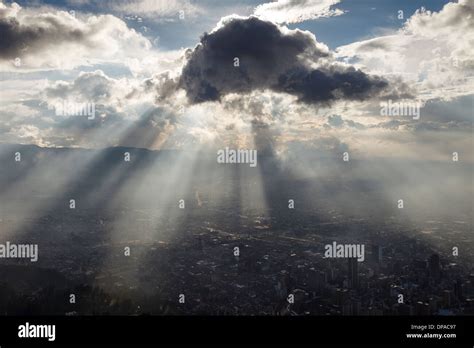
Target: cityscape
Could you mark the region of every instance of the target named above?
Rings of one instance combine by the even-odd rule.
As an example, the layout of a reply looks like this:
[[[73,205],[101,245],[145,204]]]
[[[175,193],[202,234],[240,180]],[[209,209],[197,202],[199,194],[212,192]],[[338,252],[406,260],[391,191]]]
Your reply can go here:
[[[166,167],[177,155],[137,149],[112,149],[96,156],[102,160],[107,156],[107,168],[115,168],[114,177],[128,176],[132,171],[137,180],[120,188],[103,186],[113,174],[97,166],[75,181],[63,198],[49,196],[58,182],[45,175],[35,175],[23,185],[8,195],[11,179],[32,165],[37,173],[42,173],[58,155],[56,151],[28,146],[3,146],[3,155],[11,157],[17,150],[24,154],[22,166],[1,167],[2,192],[11,198],[2,204],[0,225],[6,236],[15,236],[15,230],[22,228],[15,241],[39,245],[38,262],[22,259],[3,259],[0,269],[2,280],[0,310],[3,315],[190,315],[257,315],[261,316],[310,315],[369,316],[392,315],[468,315],[473,313],[473,296],[474,290],[472,217],[468,206],[445,218],[436,213],[418,213],[416,221],[396,205],[396,200],[391,206],[378,197],[377,185],[363,185],[320,178],[321,187],[314,187],[309,179],[287,180],[291,176],[283,168],[275,168],[271,159],[260,158],[260,171],[272,171],[274,180],[265,187],[268,206],[259,203],[254,168],[223,165],[203,160],[194,166],[192,178],[185,184],[186,172],[178,173],[168,185],[183,185],[169,201],[160,201],[160,187],[147,187],[145,196],[136,185],[148,182],[149,169],[136,169],[145,162],[160,168]],[[325,244],[364,244],[365,258],[325,258]],[[91,152],[84,150],[67,150],[62,156],[63,165],[53,170],[59,178],[71,169],[66,160],[78,163]],[[359,200],[359,210],[337,205],[333,202],[342,191],[350,205],[352,199]],[[130,150],[133,160],[128,167],[120,167],[120,152]],[[452,197],[444,196],[444,201],[470,199],[457,191]],[[35,203],[35,210],[22,211],[26,197]],[[76,209],[70,209],[68,195],[78,198]],[[251,209],[242,206],[242,197],[256,203]],[[215,167],[211,178],[201,175],[208,166]],[[179,207],[180,198],[186,203],[184,210]],[[130,206],[118,197],[129,197]],[[345,170],[343,162],[333,170]],[[135,202],[130,192],[134,192],[140,198]]]

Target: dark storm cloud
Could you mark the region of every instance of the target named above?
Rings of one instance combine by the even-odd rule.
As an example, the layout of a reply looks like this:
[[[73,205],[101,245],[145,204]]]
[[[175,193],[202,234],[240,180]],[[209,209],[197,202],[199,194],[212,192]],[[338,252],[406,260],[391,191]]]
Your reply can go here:
[[[311,104],[320,103],[328,103],[337,99],[360,100],[370,98],[388,86],[388,82],[381,78],[368,75],[359,70],[345,66],[332,60],[331,54],[325,45],[318,43],[312,34],[298,30],[289,30],[281,28],[275,24],[252,17],[246,18],[234,17],[227,18],[217,30],[204,34],[199,45],[189,54],[180,79],[180,86],[186,90],[188,98],[192,103],[220,100],[222,96],[231,93],[246,93],[256,90],[268,89],[297,96],[300,101]],[[234,58],[239,58],[239,67],[234,66]],[[310,66],[316,64],[316,69]]]
[[[343,69],[334,67],[328,70],[317,69],[311,70],[306,68],[296,67],[279,76],[278,85],[273,89],[298,96],[301,101],[308,103],[320,103],[329,102],[337,99],[358,100],[363,100],[368,99],[387,87],[388,83],[382,78],[370,76],[362,72],[351,67]]]
[[[16,18],[3,16],[0,12],[0,59],[12,59],[22,55],[26,52],[30,53],[41,49],[45,46],[50,45],[67,42],[82,42],[85,38],[84,32],[76,28],[72,28],[59,21],[53,15],[44,15],[41,22],[37,23],[31,23],[28,25],[21,25]]]

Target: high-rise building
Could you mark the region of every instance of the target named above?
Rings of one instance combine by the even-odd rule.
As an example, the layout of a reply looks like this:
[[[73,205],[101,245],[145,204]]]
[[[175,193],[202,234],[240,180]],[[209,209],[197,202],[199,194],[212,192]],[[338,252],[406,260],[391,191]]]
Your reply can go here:
[[[448,290],[444,290],[443,293],[443,305],[447,308],[451,307],[452,303],[451,304],[452,296],[452,291]]]
[[[462,300],[463,298],[463,285],[461,280],[459,278],[454,284],[454,295],[457,300]]]
[[[428,268],[430,276],[431,277],[436,280],[440,278],[441,274],[441,268],[439,255],[435,254],[432,254],[428,260]]]
[[[382,247],[379,245],[374,244],[373,246],[372,244],[372,258],[373,262],[380,265],[382,262],[382,256],[383,258],[382,251]]]
[[[327,283],[327,280],[326,273],[322,271],[317,271],[313,269],[309,271],[309,278],[308,283],[312,290],[316,293],[321,293],[325,287]]]
[[[358,262],[357,258],[349,258],[348,261],[348,283],[349,287],[354,289],[359,287],[359,277]]]

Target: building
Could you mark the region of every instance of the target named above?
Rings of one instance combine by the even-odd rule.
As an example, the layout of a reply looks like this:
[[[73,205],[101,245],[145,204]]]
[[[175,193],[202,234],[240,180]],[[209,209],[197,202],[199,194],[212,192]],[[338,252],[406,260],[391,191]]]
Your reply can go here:
[[[382,247],[379,245],[374,245],[376,244],[372,245],[372,261],[376,264],[381,265],[382,263],[382,258],[383,256],[382,251]]]
[[[432,279],[439,280],[441,276],[441,271],[440,260],[439,255],[436,254],[432,254],[428,260],[428,268],[429,274]]]
[[[357,289],[359,286],[359,275],[358,262],[357,258],[349,258],[348,261],[348,284],[349,288]]]

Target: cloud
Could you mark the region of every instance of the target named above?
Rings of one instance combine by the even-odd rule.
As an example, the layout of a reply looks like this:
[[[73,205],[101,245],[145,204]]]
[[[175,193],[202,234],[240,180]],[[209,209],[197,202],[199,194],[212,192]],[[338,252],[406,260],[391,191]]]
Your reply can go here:
[[[280,27],[271,22],[261,20],[256,17],[242,17],[233,16],[224,18],[212,32],[204,34],[195,49],[187,52],[188,59],[180,79],[180,85],[186,92],[190,103],[220,100],[222,96],[232,93],[248,93],[255,90],[270,90],[289,94],[297,97],[299,101],[311,104],[326,103],[341,99],[352,100],[363,100],[377,95],[388,88],[388,82],[376,76],[370,76],[347,65],[336,62],[326,45],[317,42],[315,36],[310,32]]]
[[[339,115],[330,115],[327,119],[327,123],[323,125],[325,129],[342,129],[343,127],[354,128],[359,130],[363,130],[367,127],[358,122],[349,119],[345,119],[343,118]]]
[[[102,71],[98,70],[93,72],[82,72],[73,82],[58,81],[45,90],[47,96],[50,97],[64,99],[75,98],[77,102],[87,101],[92,102],[109,102],[113,94],[112,90],[115,86],[115,82],[118,81],[106,76]]]
[[[309,69],[305,67],[297,67],[287,71],[279,77],[278,85],[276,89],[291,94],[297,95],[300,101],[308,103],[321,103],[333,101],[340,99],[351,100],[362,100],[369,99],[388,87],[388,83],[385,79],[374,76],[370,76],[361,71],[351,67],[347,68],[342,68],[338,66],[335,66],[323,69]]]
[[[470,0],[461,0],[457,3],[451,2],[447,4],[438,12],[434,12],[418,10],[407,21],[402,28],[393,34],[362,41],[339,47],[336,51],[338,57],[347,59],[358,63],[372,73],[387,76],[398,75],[418,91],[419,97],[423,99],[452,98],[472,93],[474,86],[474,2]]]
[[[159,18],[164,17],[169,19],[173,18],[177,19],[180,14],[182,14],[186,17],[195,16],[203,11],[195,4],[187,0],[134,0],[132,1],[114,1],[110,2],[111,11],[130,14],[136,14],[148,18]],[[104,1],[100,1],[101,4]]]
[[[344,123],[344,122],[343,118],[339,115],[333,115],[328,117],[328,124],[333,127],[337,128],[342,126]]]
[[[72,8],[84,9],[94,7],[101,11],[112,13],[119,15],[131,15],[130,19],[139,20],[141,21],[143,18],[160,21],[172,21],[179,18],[180,15],[184,15],[185,18],[193,17],[203,13],[203,9],[194,1],[186,0],[68,0],[67,3]]]
[[[276,23],[298,23],[303,21],[325,17],[337,16],[345,13],[339,9],[331,9],[334,5],[338,4],[341,0],[278,0],[278,1],[267,3],[257,6],[254,13],[255,15],[264,20],[270,20]]]
[[[110,115],[126,113],[130,119],[136,118],[149,107],[153,105],[153,93],[133,93],[140,88],[143,82],[133,79],[124,78],[115,79],[108,76],[100,70],[90,72],[81,72],[78,77],[72,81],[56,81],[49,84],[41,94],[41,100],[46,103],[49,109],[54,109],[56,105],[64,103],[94,103],[97,115],[104,117],[109,117]]]
[[[82,17],[76,17],[65,11],[46,12],[42,9],[32,9],[24,10],[15,3],[8,5],[0,3],[0,63],[7,64],[11,69],[15,68],[13,61],[17,58],[21,58],[21,65],[16,69],[39,68],[70,68],[84,63],[85,59],[109,59],[122,60],[128,57],[142,57],[150,49],[151,43],[145,38],[134,30],[128,28],[125,22],[112,15],[106,15]]]
[[[155,104],[157,88],[166,89],[167,82],[166,78],[150,84],[148,79],[140,80],[133,78],[112,78],[100,70],[82,72],[70,81],[59,80],[55,81],[41,80],[9,80],[5,82],[11,90],[7,90],[7,95],[25,90],[31,92],[19,98],[2,99],[0,103],[0,133],[2,142],[37,144],[41,146],[51,146],[84,147],[88,148],[120,145],[153,148],[160,148],[167,144],[169,136],[177,129],[179,113],[171,102]],[[74,105],[86,105],[87,111],[94,106],[94,116],[75,114],[56,114],[57,108],[68,107]],[[178,96],[173,96],[172,101]]]
[[[159,149],[165,144],[170,136],[175,130],[177,126],[177,115],[168,109],[156,107],[149,110],[130,126],[126,133],[121,137],[120,142],[121,146],[126,146],[142,148]]]

